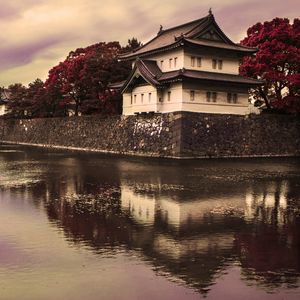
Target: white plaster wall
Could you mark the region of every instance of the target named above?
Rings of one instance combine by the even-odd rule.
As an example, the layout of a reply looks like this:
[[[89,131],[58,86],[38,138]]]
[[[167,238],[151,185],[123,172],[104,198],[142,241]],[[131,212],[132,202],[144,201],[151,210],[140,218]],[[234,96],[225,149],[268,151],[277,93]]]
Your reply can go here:
[[[151,85],[143,85],[145,86],[141,86],[135,87],[132,91],[132,93],[124,93],[123,96],[123,115],[131,115],[135,113],[148,112],[152,111],[156,112],[157,110],[157,92],[155,87]],[[149,102],[149,93],[151,93],[151,99]],[[144,94],[143,101],[142,100],[142,94]],[[132,105],[131,102],[131,94],[132,96]],[[136,102],[135,99],[134,94],[135,96],[136,94]]]
[[[238,99],[236,104],[227,102],[227,92],[223,92],[217,91],[217,98],[216,102],[206,102],[206,90],[195,90],[195,97],[193,101],[190,98],[190,90],[184,88],[183,93],[183,98],[182,109],[183,111],[200,112],[208,113],[229,114],[233,114],[244,115],[249,114],[250,111],[248,101],[248,94],[241,93],[237,93]],[[212,92],[214,91],[210,90]]]
[[[239,74],[239,59],[233,59],[220,57],[201,55],[195,53],[191,53],[188,52],[184,53],[184,63],[183,67],[187,69],[203,71],[216,72],[220,73],[235,74]],[[216,69],[213,69],[212,64],[212,59],[222,60],[223,61],[223,65],[221,70],[218,69],[218,65]],[[193,68],[191,65],[191,59],[192,55],[194,57],[201,57],[201,67],[197,67],[197,61],[195,58],[195,65]]]
[[[191,86],[194,89],[183,88],[182,83],[172,83],[168,89],[160,90],[157,91],[155,87],[151,85],[138,86],[132,90],[132,105],[131,102],[131,93],[123,93],[123,115],[132,115],[136,113],[149,112],[158,112],[165,113],[177,111],[185,111],[206,113],[229,114],[245,115],[252,112],[248,101],[249,95],[245,92],[236,93],[238,97],[237,103],[227,103],[227,92],[222,92],[219,88],[204,90],[203,88],[199,89],[195,89]],[[217,98],[216,102],[207,102],[206,97],[207,90],[211,92],[217,91]],[[190,91],[195,90],[195,96],[194,100],[190,100]],[[171,92],[170,100],[168,100],[168,92]],[[149,103],[149,93],[151,93],[151,100]],[[144,94],[143,101],[141,95]],[[134,99],[136,94],[136,102]]]
[[[182,83],[175,83],[171,84],[169,89],[166,89],[160,92],[159,93],[158,98],[162,98],[162,102],[158,102],[157,108],[158,107],[157,111],[160,112],[164,113],[176,111],[181,111],[182,109],[182,104],[183,94]],[[168,92],[171,92],[170,102],[168,99]]]
[[[180,50],[169,51],[171,52],[165,53],[155,54],[148,57],[146,59],[152,60],[156,60],[157,61],[157,65],[160,67],[163,72],[165,72],[182,69],[184,65],[184,54],[183,49],[178,49]],[[169,59],[171,58],[173,59],[172,62],[171,69],[169,66]],[[174,58],[177,57],[176,68],[174,65]],[[161,68],[161,61],[163,61],[163,65]]]
[[[133,114],[132,112],[132,108],[133,108],[131,104],[131,93],[123,93],[123,115],[129,115]]]

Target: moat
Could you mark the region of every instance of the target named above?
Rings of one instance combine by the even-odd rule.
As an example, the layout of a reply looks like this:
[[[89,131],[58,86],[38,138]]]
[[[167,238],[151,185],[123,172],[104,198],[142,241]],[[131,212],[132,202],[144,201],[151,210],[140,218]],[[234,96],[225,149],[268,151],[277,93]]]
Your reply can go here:
[[[12,145],[0,145],[0,300],[131,299],[249,299],[299,299],[300,293],[300,160],[295,158],[222,159],[174,161],[166,159],[145,159],[65,152]]]

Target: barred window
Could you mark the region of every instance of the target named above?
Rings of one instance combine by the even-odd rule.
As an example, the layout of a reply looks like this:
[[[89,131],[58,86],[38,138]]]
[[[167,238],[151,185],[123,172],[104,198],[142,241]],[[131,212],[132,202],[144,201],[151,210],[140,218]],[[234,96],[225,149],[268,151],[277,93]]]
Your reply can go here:
[[[212,61],[212,68],[215,69],[217,68],[217,61],[218,60],[214,59]]]
[[[191,57],[191,66],[194,67],[195,65],[195,57]]]
[[[195,91],[191,90],[190,93],[190,100],[193,101],[195,100]]]
[[[217,94],[218,93],[214,92],[212,94],[212,101],[215,102],[217,101]]]
[[[169,91],[167,95],[168,102],[169,101],[171,101],[171,91]]]
[[[223,67],[223,61],[222,60],[218,60],[218,68],[220,71]]]
[[[231,93],[227,93],[227,102],[230,103],[231,103],[232,99],[232,94]]]
[[[201,67],[202,65],[202,58],[201,57],[197,57],[197,67]]]
[[[209,102],[211,101],[211,92],[208,91],[206,94],[206,101]]]
[[[235,94],[233,94],[233,103],[237,103],[238,101],[238,96],[235,92]]]

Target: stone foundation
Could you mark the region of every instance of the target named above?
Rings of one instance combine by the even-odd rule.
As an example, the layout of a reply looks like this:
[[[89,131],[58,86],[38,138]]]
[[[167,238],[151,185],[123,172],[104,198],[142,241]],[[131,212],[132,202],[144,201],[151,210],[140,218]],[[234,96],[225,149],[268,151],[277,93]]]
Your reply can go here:
[[[167,114],[138,116],[116,116],[105,118],[93,116],[23,120],[8,120],[0,119],[0,142],[19,143],[33,145],[110,153],[162,157],[187,158],[200,157],[238,157],[261,156],[300,156],[300,121],[297,117],[268,115],[246,116],[203,114],[184,112]]]

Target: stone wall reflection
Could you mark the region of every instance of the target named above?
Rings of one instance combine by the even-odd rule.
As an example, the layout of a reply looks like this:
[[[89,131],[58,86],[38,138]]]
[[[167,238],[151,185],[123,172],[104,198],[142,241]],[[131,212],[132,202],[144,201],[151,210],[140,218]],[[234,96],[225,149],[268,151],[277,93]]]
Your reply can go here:
[[[110,255],[121,249],[138,251],[146,262],[151,264],[155,271],[173,280],[179,279],[205,293],[220,275],[232,264],[239,264],[242,269],[242,278],[248,282],[253,281],[271,290],[278,286],[294,287],[299,286],[300,260],[299,249],[300,207],[299,200],[300,188],[297,178],[256,179],[255,174],[248,180],[239,180],[226,174],[222,176],[218,166],[205,162],[195,177],[192,163],[182,167],[161,162],[147,165],[118,159],[109,162],[104,158],[87,159],[71,156],[57,155],[54,165],[41,159],[38,169],[32,168],[33,174],[39,174],[39,179],[26,173],[26,178],[33,178],[32,183],[0,188],[0,193],[18,193],[26,201],[32,201],[38,209],[45,210],[51,223],[64,231],[67,240],[80,246],[87,247],[98,253]],[[7,178],[14,179],[14,172],[10,172]],[[16,154],[16,161],[21,158]]]

